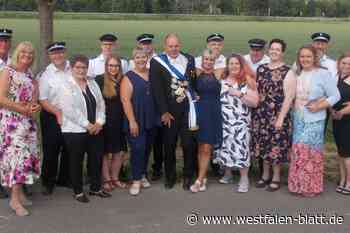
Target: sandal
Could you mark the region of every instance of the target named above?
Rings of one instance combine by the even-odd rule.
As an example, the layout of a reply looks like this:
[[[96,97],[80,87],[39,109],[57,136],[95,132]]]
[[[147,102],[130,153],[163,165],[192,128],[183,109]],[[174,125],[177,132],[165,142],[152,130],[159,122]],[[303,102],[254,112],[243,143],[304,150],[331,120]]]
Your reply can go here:
[[[339,193],[343,193],[342,192],[344,188],[344,186],[341,185],[337,186],[337,187],[335,191]]]
[[[127,184],[119,180],[112,180],[110,181],[112,185],[116,188],[126,189],[128,186]]]
[[[21,205],[14,205],[10,203],[10,208],[14,211],[17,216],[21,217],[28,216],[29,214],[28,210],[26,209]]]
[[[107,180],[103,182],[103,190],[107,192],[112,192],[114,188],[114,185],[111,180]]]
[[[343,187],[341,193],[341,194],[346,195],[350,195],[350,187]]]
[[[267,187],[266,191],[270,192],[274,192],[280,189],[280,181],[271,181],[270,185]],[[271,184],[277,185],[275,186],[277,187],[272,187]]]
[[[262,178],[260,180],[256,182],[255,187],[258,188],[264,188],[268,185],[269,185],[271,180],[270,179],[266,180]]]

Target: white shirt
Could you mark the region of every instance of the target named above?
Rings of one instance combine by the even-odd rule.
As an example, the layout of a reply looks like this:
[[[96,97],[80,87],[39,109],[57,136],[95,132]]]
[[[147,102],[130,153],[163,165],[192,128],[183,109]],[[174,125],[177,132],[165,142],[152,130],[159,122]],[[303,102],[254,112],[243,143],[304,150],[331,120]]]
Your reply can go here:
[[[170,63],[171,64],[177,69],[181,72],[180,73],[184,75],[185,74],[188,62],[188,60],[185,56],[180,53],[175,59],[170,57],[170,56],[167,55],[168,59]]]
[[[132,58],[130,61],[129,59],[129,63],[128,70],[133,70],[135,68],[135,64]],[[149,58],[147,62],[147,66],[146,66],[148,70],[150,67],[150,60],[154,57],[158,55],[155,53],[154,52],[150,58]]]
[[[337,79],[337,66],[336,61],[335,61],[327,56],[328,55],[324,55],[320,60],[321,66],[325,67],[330,72],[333,78]]]
[[[62,89],[67,82],[68,79],[71,75],[71,71],[70,66],[68,60],[66,63],[65,69],[63,70],[58,69],[55,65],[51,63],[51,64],[47,66],[43,73],[42,72],[39,78],[38,76],[39,92],[39,100],[48,100],[48,102],[52,105],[57,108],[59,107],[60,100],[59,100],[62,93]]]
[[[63,133],[82,133],[87,132],[87,127],[89,123],[88,118],[86,104],[83,94],[81,89],[72,76],[68,76],[67,84],[61,93],[60,104],[60,108],[62,112],[62,122],[61,129]],[[99,87],[97,83],[92,79],[87,80],[87,85],[95,98],[96,102],[96,123],[103,125],[105,122],[105,105],[103,97]]]
[[[3,61],[0,57],[0,72],[6,65],[10,65],[11,61],[11,59],[9,55],[8,56],[6,63],[5,61]]]
[[[264,55],[262,59],[256,63],[254,63],[252,62],[250,54],[248,54],[244,56],[244,58],[247,63],[250,67],[256,74],[257,70],[257,69],[260,65],[270,63],[270,58],[266,55]]]
[[[105,73],[105,66],[106,58],[102,55],[104,54],[100,54],[98,57],[89,60],[88,74],[88,77],[94,78],[99,75],[101,75]],[[128,70],[128,64],[127,60],[123,59],[121,59],[123,74],[125,74]]]
[[[215,70],[218,69],[226,68],[226,58],[225,56],[221,54],[215,61],[214,68]],[[199,56],[195,58],[195,67],[199,69],[202,69],[202,56]]]

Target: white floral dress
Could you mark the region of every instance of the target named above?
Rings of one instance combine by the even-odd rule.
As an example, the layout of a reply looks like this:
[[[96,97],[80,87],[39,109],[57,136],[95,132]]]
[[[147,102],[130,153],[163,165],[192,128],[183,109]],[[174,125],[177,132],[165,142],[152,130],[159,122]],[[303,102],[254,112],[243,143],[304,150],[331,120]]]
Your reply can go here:
[[[236,86],[231,86],[226,80],[222,80],[221,85],[221,106],[223,125],[223,139],[222,144],[215,148],[213,162],[225,167],[236,168],[246,168],[250,166],[250,152],[249,148],[250,142],[250,129],[251,117],[250,108],[242,102],[240,98],[229,94],[229,89],[233,87],[245,92],[247,91],[247,85],[243,85],[240,87]]]
[[[0,170],[1,184],[4,186],[11,187],[16,184],[33,184],[34,180],[39,177],[40,169],[39,147],[37,133],[37,127],[35,119],[25,116],[21,114],[4,108],[0,108]],[[8,93],[8,97],[11,101],[18,102],[30,102],[33,96],[34,88],[32,75],[29,73],[24,73],[16,72],[12,67],[5,67],[10,73],[10,84]]]

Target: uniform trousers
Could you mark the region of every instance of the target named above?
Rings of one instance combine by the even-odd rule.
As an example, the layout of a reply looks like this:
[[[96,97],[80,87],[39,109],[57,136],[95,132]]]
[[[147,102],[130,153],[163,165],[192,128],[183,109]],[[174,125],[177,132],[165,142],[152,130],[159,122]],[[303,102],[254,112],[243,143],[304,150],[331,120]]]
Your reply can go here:
[[[171,122],[171,127],[163,126],[163,130],[164,156],[164,160],[165,174],[167,182],[175,183],[176,179],[176,151],[178,136],[180,136],[184,159],[183,177],[191,179],[194,176],[196,169],[197,143],[196,138],[196,131],[189,130],[188,119],[188,113],[184,107],[182,111],[172,112],[174,118]]]
[[[57,122],[56,117],[52,114],[44,110],[41,111],[40,118],[42,135],[43,155],[42,168],[42,172],[41,177],[43,185],[49,187],[53,187],[57,183],[64,185],[68,185],[70,183],[69,168],[69,159],[66,151],[64,142],[60,127]]]

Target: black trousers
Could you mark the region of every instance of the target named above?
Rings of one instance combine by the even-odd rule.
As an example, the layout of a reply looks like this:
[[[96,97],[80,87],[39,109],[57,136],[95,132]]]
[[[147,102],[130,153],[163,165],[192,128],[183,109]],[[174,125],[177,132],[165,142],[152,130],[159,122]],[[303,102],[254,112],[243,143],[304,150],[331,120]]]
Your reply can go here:
[[[83,192],[83,167],[85,154],[87,154],[87,165],[90,182],[90,190],[95,192],[101,190],[101,183],[102,161],[104,150],[103,141],[103,137],[101,133],[97,135],[90,135],[87,133],[63,133],[64,141],[65,141],[67,150],[69,155],[70,171],[73,188],[75,194],[79,194]]]
[[[178,136],[180,136],[181,141],[181,145],[183,152],[184,161],[183,174],[184,178],[191,178],[195,175],[196,168],[197,144],[196,138],[195,131],[190,131],[188,125],[188,115],[186,111],[178,113],[172,113],[175,119],[171,123],[171,127],[163,126],[164,158],[165,175],[168,182],[176,182],[176,149]]]
[[[163,160],[163,146],[162,131],[162,127],[156,127],[154,135],[153,152],[153,163],[152,167],[153,171],[154,174],[158,175],[162,174]]]
[[[56,118],[54,115],[44,110],[42,110],[40,117],[41,126],[43,149],[42,174],[41,175],[42,182],[44,186],[55,186],[56,182],[67,186],[70,182],[69,171],[69,160],[60,127],[57,123]]]

